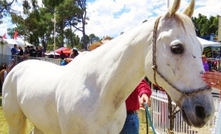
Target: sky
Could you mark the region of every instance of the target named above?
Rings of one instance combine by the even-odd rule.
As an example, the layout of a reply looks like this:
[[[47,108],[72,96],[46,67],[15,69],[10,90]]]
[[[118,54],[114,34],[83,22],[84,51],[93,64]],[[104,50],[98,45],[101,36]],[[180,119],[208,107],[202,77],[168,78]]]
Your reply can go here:
[[[125,32],[140,24],[145,20],[149,20],[164,14],[167,10],[167,1],[170,1],[169,4],[172,4],[173,0],[87,0],[87,15],[89,18],[88,24],[86,26],[86,35],[92,34],[92,33],[101,38],[105,36],[117,37],[120,33]],[[199,13],[208,16],[206,17],[221,15],[221,0],[195,0],[195,8],[193,16],[197,18]],[[5,17],[2,24],[0,24],[0,36],[7,32],[7,28],[14,27],[14,26],[10,21],[10,17]],[[18,12],[22,12],[22,8],[21,4],[22,0],[18,0],[18,3],[13,3],[13,9],[16,9]],[[190,1],[191,0],[181,0],[181,4],[180,6],[179,13],[183,11]],[[41,0],[38,0],[38,1],[41,6]],[[80,36],[81,36],[81,33],[75,33]]]

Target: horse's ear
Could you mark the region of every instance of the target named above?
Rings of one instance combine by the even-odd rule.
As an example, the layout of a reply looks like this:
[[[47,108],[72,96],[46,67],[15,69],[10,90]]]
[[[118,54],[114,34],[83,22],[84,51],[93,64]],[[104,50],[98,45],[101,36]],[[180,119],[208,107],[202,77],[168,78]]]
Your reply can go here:
[[[185,14],[191,18],[193,14],[195,5],[195,0],[191,0],[191,1],[188,6],[183,12]]]
[[[167,17],[170,17],[174,15],[179,8],[180,6],[181,0],[174,0],[174,1],[172,5],[173,6],[170,6],[168,10]]]

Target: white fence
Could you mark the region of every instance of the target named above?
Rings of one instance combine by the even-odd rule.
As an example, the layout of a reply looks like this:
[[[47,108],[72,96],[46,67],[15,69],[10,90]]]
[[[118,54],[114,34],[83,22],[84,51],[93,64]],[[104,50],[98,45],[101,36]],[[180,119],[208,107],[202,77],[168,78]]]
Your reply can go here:
[[[221,121],[219,121],[217,120],[218,116],[218,112],[220,108],[219,108],[221,103],[220,102],[220,98],[214,97],[215,113],[214,117],[212,117],[206,125],[202,128],[196,128],[188,126],[183,120],[181,113],[182,112],[178,112],[174,120],[174,133],[177,134],[221,134],[221,128],[220,130],[221,125]],[[155,130],[160,134],[166,134],[169,127],[169,123],[168,114],[169,116],[168,109],[168,102],[166,93],[162,91],[158,91],[154,90],[153,91],[151,99],[151,107],[152,119]],[[173,108],[175,105],[175,103],[173,103]],[[219,118],[221,118],[221,115],[219,115]],[[217,130],[215,130],[215,125],[216,127]]]

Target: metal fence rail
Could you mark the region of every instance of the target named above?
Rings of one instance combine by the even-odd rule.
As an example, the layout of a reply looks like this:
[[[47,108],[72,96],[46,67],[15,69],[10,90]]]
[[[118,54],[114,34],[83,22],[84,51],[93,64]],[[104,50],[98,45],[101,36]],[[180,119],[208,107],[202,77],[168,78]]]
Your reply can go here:
[[[162,91],[156,91],[154,89],[151,98],[151,110],[153,123],[156,130],[159,134],[165,134],[169,131],[166,130],[169,128],[169,123],[168,114],[169,116],[168,109],[168,102],[166,93]],[[211,134],[213,131],[214,130],[217,117],[219,109],[220,102],[220,98],[214,97],[215,113],[214,117],[212,117],[204,127],[199,129],[200,128],[195,128],[187,125],[184,121],[180,112],[176,114],[176,117],[174,121],[174,133],[177,134]],[[173,103],[173,107],[175,107],[175,103]]]
[[[45,57],[32,57],[24,55],[23,56],[19,56],[15,55],[17,56],[7,55],[0,54],[0,65],[4,64],[8,64],[7,65],[13,60],[15,60],[16,63],[18,63],[25,60],[34,59],[39,60],[46,61],[57,64],[58,65],[60,65],[60,59],[48,58],[47,56]]]
[[[213,130],[212,134],[221,134],[221,126],[220,128],[221,124],[221,104],[220,102],[219,109],[218,111],[220,112],[215,113],[217,117],[215,124],[215,128]]]

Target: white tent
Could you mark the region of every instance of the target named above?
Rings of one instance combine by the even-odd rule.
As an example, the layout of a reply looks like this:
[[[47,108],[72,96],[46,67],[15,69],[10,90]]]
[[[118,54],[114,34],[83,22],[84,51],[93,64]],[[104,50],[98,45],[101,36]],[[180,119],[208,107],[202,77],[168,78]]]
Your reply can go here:
[[[221,43],[217,42],[210,41],[197,37],[201,44],[202,44],[203,48],[210,46],[215,47],[221,47]]]
[[[0,46],[0,54],[7,55],[11,55],[11,48],[15,45],[13,44],[17,44],[17,46],[21,46],[23,48],[26,46],[34,46],[26,41],[19,39],[16,40],[12,39],[1,39],[0,41],[3,42],[4,45]]]
[[[0,59],[0,63],[8,63],[10,62],[12,57],[11,56],[11,48],[15,45],[13,44],[17,44],[17,46],[21,46],[23,48],[26,46],[31,46],[33,45],[23,40],[19,39],[16,40],[12,39],[4,39],[0,38],[0,53],[1,57]]]
[[[52,51],[44,54],[48,56],[51,55],[61,55],[59,53]]]

